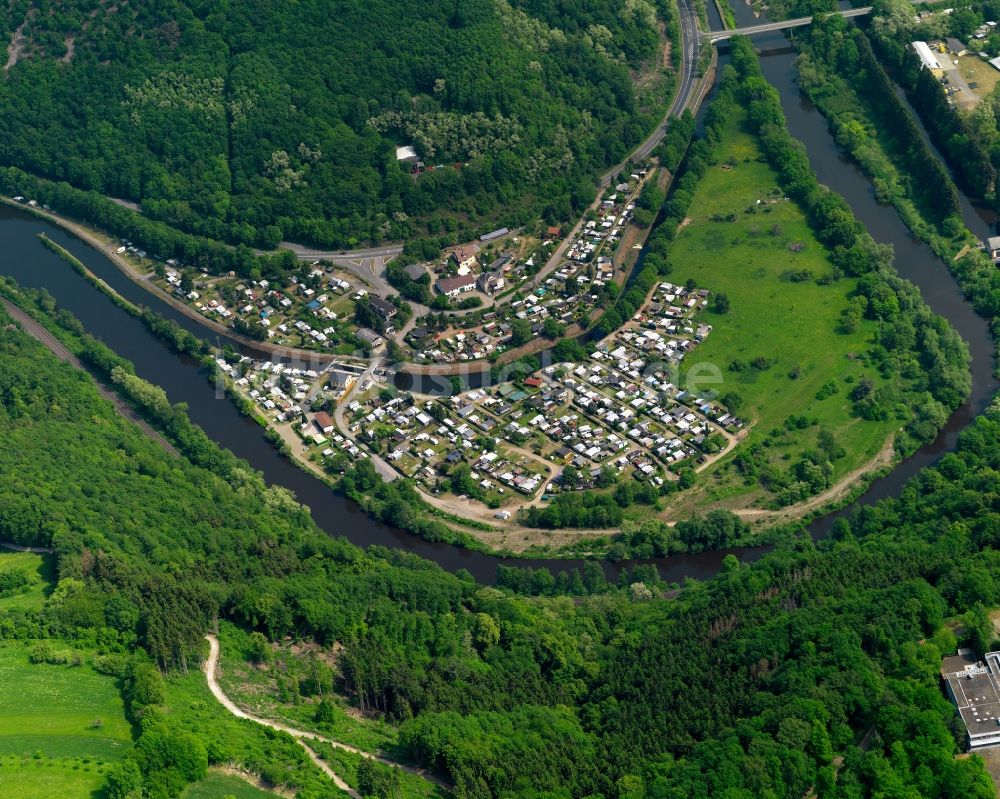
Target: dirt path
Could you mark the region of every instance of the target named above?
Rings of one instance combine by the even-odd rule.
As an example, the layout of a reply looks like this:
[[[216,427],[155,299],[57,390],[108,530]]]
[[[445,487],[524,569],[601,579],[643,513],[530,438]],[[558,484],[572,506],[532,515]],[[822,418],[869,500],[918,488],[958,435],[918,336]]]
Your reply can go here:
[[[86,372],[82,363],[57,339],[47,330],[30,316],[5,298],[0,298],[0,302],[8,314],[21,326],[25,333],[36,339],[48,349],[60,360]],[[143,419],[118,395],[95,380],[98,391],[103,397],[111,402],[121,415],[132,421],[150,438],[172,454],[177,455],[176,449],[158,432]]]
[[[452,790],[451,786],[423,769],[401,764],[387,758],[369,753],[351,745],[336,741],[314,733],[300,730],[276,721],[259,718],[240,709],[223,691],[216,680],[220,649],[216,635],[205,635],[210,647],[209,657],[204,666],[208,687],[217,700],[233,715],[291,735],[303,747],[315,764],[329,776],[338,788],[356,799],[360,799],[360,795],[338,776],[316,753],[308,744],[310,740],[323,742],[329,745],[401,770],[429,781],[447,790]]]
[[[825,491],[799,503],[777,510],[746,508],[733,510],[735,514],[746,520],[767,520],[776,521],[800,518],[843,496],[867,473],[892,464],[895,459],[894,437],[890,436],[878,454],[869,461],[848,472],[836,483]]]
[[[33,15],[32,10],[21,24],[17,28],[13,34],[7,49],[8,57],[4,67],[4,74],[8,73],[12,67],[16,65],[25,48],[25,40],[24,31],[29,20]]]

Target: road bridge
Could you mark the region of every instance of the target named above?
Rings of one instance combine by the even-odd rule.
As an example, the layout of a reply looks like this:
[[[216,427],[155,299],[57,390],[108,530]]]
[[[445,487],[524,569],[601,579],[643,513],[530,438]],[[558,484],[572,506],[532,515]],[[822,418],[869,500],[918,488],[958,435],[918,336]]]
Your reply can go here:
[[[714,43],[725,40],[737,35],[753,36],[760,34],[781,31],[811,24],[813,20],[812,16],[727,30],[704,32],[699,33],[700,41]],[[851,18],[865,16],[871,13],[872,7],[868,6],[836,12],[845,18]]]

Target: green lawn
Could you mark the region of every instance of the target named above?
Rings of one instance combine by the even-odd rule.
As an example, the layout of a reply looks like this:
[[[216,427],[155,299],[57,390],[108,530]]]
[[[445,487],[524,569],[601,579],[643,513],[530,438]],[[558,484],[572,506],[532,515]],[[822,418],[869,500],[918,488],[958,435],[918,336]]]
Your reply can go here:
[[[709,168],[690,208],[689,220],[672,247],[670,281],[682,283],[690,279],[715,294],[726,293],[732,306],[726,315],[707,310],[700,319],[714,326],[708,338],[687,358],[686,366],[708,363],[718,366],[723,378],[719,393],[736,392],[744,399],[737,415],[754,422],[753,438],[760,440],[792,415],[807,415],[832,432],[848,455],[836,461],[834,479],[867,461],[882,448],[898,421],[870,422],[851,416],[850,387],[863,373],[881,385],[879,374],[852,357],[867,350],[876,324],[865,320],[853,335],[838,333],[838,318],[857,282],[846,278],[821,286],[815,280],[832,270],[824,248],[815,240],[798,205],[783,198],[773,171],[761,159],[755,140],[741,129],[743,112],[736,109],[717,152],[719,164]],[[816,447],[816,425],[785,436],[768,452],[777,464],[796,458],[804,450]],[[759,489],[745,486],[729,472],[700,496],[714,500]],[[735,358],[749,362],[761,355],[772,363],[765,369],[729,370]],[[838,390],[824,399],[816,398],[820,388],[832,381]]]
[[[44,753],[45,757],[88,757],[105,760],[118,758],[131,746],[132,729],[124,714],[124,704],[114,679],[100,674],[87,665],[76,667],[29,663],[25,646],[8,644],[0,648],[0,733],[0,754]]]
[[[52,571],[52,558],[38,554],[17,552],[0,549],[0,575],[21,570],[27,574],[29,581],[27,585],[14,591],[8,596],[0,596],[0,610],[13,609],[36,609],[42,607],[48,586],[55,580]]]
[[[271,799],[276,795],[258,788],[239,777],[211,770],[206,778],[189,786],[181,795],[181,799],[224,799],[231,796],[237,799]]]
[[[97,799],[102,795],[106,768],[75,760],[23,759],[19,757],[1,757],[0,762],[0,795],[14,799]]]

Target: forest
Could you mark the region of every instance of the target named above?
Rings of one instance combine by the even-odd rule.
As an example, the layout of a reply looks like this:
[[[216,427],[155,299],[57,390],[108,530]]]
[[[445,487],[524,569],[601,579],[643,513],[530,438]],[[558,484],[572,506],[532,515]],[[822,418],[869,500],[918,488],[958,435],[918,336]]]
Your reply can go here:
[[[664,0],[609,0],[557,3],[528,0],[434,0],[414,5],[385,0],[340,2],[334,15],[322,0],[295,3],[103,0],[15,0],[0,10],[0,36],[17,44],[0,85],[0,164],[110,197],[139,202],[146,217],[199,236],[270,249],[286,239],[332,248],[423,235],[492,228],[500,217],[512,226],[542,216],[554,220],[570,219],[594,197],[594,174],[617,161],[648,132],[670,97],[640,103],[632,75],[652,68],[661,49],[660,26],[673,29],[672,5]],[[413,145],[426,170],[396,160],[397,146]]]
[[[397,722],[408,758],[447,777],[460,799],[645,799],[705,797],[788,799],[985,799],[996,795],[979,757],[958,758],[964,733],[939,685],[940,658],[965,644],[980,653],[999,646],[988,611],[1000,603],[1000,406],[994,404],[961,434],[957,450],[917,475],[900,494],[838,520],[824,541],[794,534],[751,565],[727,556],[719,576],[668,593],[653,564],[639,565],[610,581],[598,564],[560,575],[504,569],[491,587],[400,550],[361,548],[322,533],[295,498],[216,445],[159,389],[137,378],[131,365],[92,339],[43,292],[22,292],[5,283],[7,293],[56,333],[86,342],[88,362],[162,430],[181,455],[170,454],[115,412],[87,373],[62,364],[0,313],[0,539],[53,548],[54,586],[41,608],[10,606],[0,610],[0,640],[56,640],[98,652],[102,670],[117,679],[138,736],[133,749],[108,778],[108,799],[177,797],[211,765],[237,763],[308,799],[332,794],[270,765],[267,751],[244,751],[229,739],[164,713],[164,678],[196,670],[205,634],[219,617],[272,640],[308,641],[337,654],[334,688],[364,714]],[[806,205],[818,231],[837,248],[844,267],[863,274],[877,309],[910,302],[840,200],[821,190],[781,123],[779,103],[762,79],[750,42],[733,40],[730,89],[746,105],[787,192]],[[28,33],[34,69],[62,70],[40,53],[65,55],[64,25],[84,25],[69,12],[43,17]],[[678,524],[677,539],[694,549],[721,545],[741,532],[731,517],[719,516]],[[74,40],[74,58],[92,48],[94,64],[142,61],[154,40],[119,49],[97,23],[92,42]],[[931,352],[934,400],[948,406],[963,391],[953,345]],[[593,4],[523,3],[524,8],[572,31],[601,23]],[[356,492],[372,490],[374,507],[390,521],[407,512],[406,488],[376,491],[369,468],[349,472]],[[226,4],[202,3],[162,35],[180,48]],[[253,24],[291,36],[261,8],[259,16],[230,31],[233,52],[252,61]],[[174,101],[195,110],[194,94],[216,85],[207,82],[169,88]],[[884,346],[908,340],[906,327],[886,318]],[[669,552],[673,538],[630,532],[637,542]],[[981,309],[990,308],[986,279],[965,284]],[[0,592],[17,592],[24,582],[13,576],[0,585]],[[147,22],[162,10],[152,2],[136,12]],[[465,5],[451,5],[459,24]]]
[[[819,544],[797,537],[750,566],[728,557],[722,575],[666,597],[654,567],[642,566],[612,583],[595,567],[559,580],[509,571],[491,588],[400,551],[358,547],[322,535],[294,499],[203,439],[172,440],[211,468],[168,454],[115,414],[86,375],[64,366],[14,327],[0,326],[0,427],[8,444],[0,453],[2,536],[55,548],[58,584],[42,610],[11,608],[0,613],[0,636],[9,639],[52,637],[105,652],[104,669],[119,674],[131,714],[143,723],[135,751],[113,775],[115,790],[142,786],[150,796],[171,797],[210,764],[241,756],[224,743],[163,716],[159,673],[195,668],[201,635],[218,615],[274,640],[287,636],[340,647],[334,686],[367,713],[396,721],[409,756],[447,775],[460,797],[801,797],[811,790],[819,797],[988,797],[992,790],[979,758],[955,759],[960,739],[955,713],[938,688],[937,665],[961,641],[981,650],[995,645],[986,609],[1000,603],[1000,518],[995,507],[1000,484],[1000,408],[991,408],[962,435],[958,451],[919,475],[901,494],[835,524],[834,535]],[[44,320],[56,313],[43,294],[19,297]]]

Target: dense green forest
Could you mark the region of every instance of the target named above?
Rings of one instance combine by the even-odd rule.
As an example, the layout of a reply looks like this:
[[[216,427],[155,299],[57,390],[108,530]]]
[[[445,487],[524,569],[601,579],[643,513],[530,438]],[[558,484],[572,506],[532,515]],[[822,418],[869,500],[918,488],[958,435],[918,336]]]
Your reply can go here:
[[[596,569],[567,582],[578,598],[516,596],[511,588],[529,588],[508,572],[499,588],[487,588],[400,551],[369,550],[324,537],[285,491],[266,487],[248,468],[221,452],[212,471],[166,453],[115,414],[86,376],[60,364],[22,333],[5,325],[0,332],[0,425],[7,443],[0,455],[3,535],[55,547],[59,583],[42,612],[12,609],[0,615],[0,636],[17,639],[51,635],[107,653],[106,670],[121,674],[132,715],[142,722],[137,754],[114,777],[124,785],[145,784],[150,796],[171,796],[208,763],[242,756],[225,743],[165,718],[157,709],[162,690],[142,651],[163,668],[191,667],[200,635],[218,614],[275,639],[287,635],[342,645],[336,683],[364,709],[403,722],[402,739],[412,757],[445,772],[467,797],[579,797],[802,796],[812,787],[818,797],[984,797],[993,795],[978,759],[956,760],[956,716],[937,686],[937,663],[956,644],[944,621],[958,616],[960,636],[981,649],[992,642],[983,608],[1000,602],[996,498],[1000,484],[1000,409],[994,408],[963,434],[959,451],[919,477],[899,498],[865,510],[817,547],[805,540],[743,567],[730,558],[722,576],[663,601],[655,573],[645,567],[615,588]]]
[[[173,797],[211,763],[249,763],[308,798],[324,796],[323,788],[267,766],[264,750],[242,752],[212,730],[163,714],[159,671],[193,668],[202,636],[220,616],[274,639],[290,636],[338,647],[336,686],[366,712],[402,723],[401,738],[410,757],[447,775],[460,797],[594,797],[684,799],[697,796],[841,799],[904,797],[982,799],[995,795],[979,758],[956,759],[963,733],[937,679],[940,659],[961,640],[981,651],[996,644],[986,609],[1000,604],[1000,407],[994,405],[962,434],[958,450],[916,477],[900,494],[836,523],[832,537],[817,544],[802,536],[748,566],[729,557],[720,576],[666,599],[654,568],[640,567],[612,585],[597,567],[556,580],[507,569],[493,588],[399,551],[360,548],[321,534],[304,508],[190,426],[176,422],[166,431],[184,457],[170,455],[115,413],[86,375],[59,363],[38,344],[0,317],[0,538],[53,546],[58,583],[41,610],[15,607],[0,612],[0,638],[56,637],[103,653],[102,668],[118,676],[139,736],[134,752],[112,775],[115,798],[142,786],[149,797]],[[774,114],[749,42],[736,40],[732,46],[740,96],[763,122]],[[128,362],[97,352],[142,407],[161,407],[168,399],[130,374]],[[74,325],[44,294],[22,294],[21,301],[68,330]]]
[[[541,0],[437,0],[415,3],[375,0],[339,2],[333,14],[328,2],[205,2],[201,0],[60,0],[15,0],[0,10],[0,32],[12,55],[0,87],[0,162],[83,189],[140,202],[146,216],[213,239],[272,247],[284,238],[331,247],[493,224],[498,218],[512,224],[543,214],[552,219],[568,219],[593,196],[595,172],[620,159],[648,131],[667,96],[650,103],[638,95],[636,76],[656,71],[662,53],[661,30],[673,30],[672,5],[664,0],[608,0],[554,3]],[[429,169],[415,175],[395,158],[398,145],[413,145]]]

